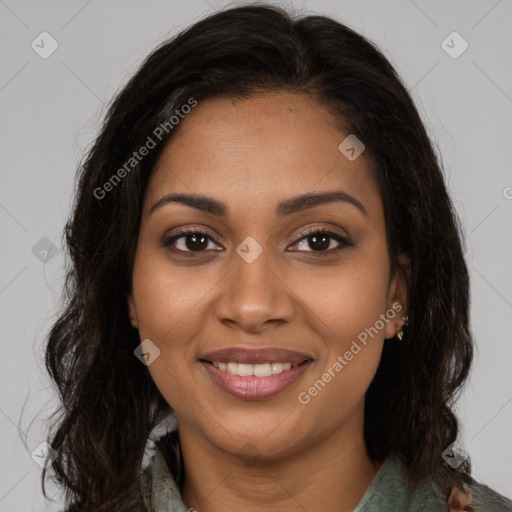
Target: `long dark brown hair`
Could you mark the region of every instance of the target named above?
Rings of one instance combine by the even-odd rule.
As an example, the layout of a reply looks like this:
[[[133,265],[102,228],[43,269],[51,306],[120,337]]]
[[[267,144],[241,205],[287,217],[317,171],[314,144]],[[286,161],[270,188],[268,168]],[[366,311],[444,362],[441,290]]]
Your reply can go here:
[[[140,342],[138,331],[129,324],[126,298],[131,289],[131,276],[144,196],[148,180],[166,142],[174,135],[170,128],[156,147],[105,190],[104,184],[144,145],[156,129],[192,98],[200,104],[203,99],[217,97],[244,99],[257,92],[285,91],[309,95],[328,108],[348,131],[363,140],[382,194],[392,272],[398,269],[397,254],[404,251],[411,259],[407,311],[409,318],[403,343],[394,339],[385,341],[380,366],[366,394],[364,435],[370,459],[381,462],[393,454],[402,458],[415,485],[436,475],[449,486],[471,480],[469,460],[453,471],[440,455],[458,436],[458,423],[452,407],[468,374],[474,351],[469,324],[469,282],[459,223],[445,185],[441,164],[410,95],[391,64],[373,43],[336,20],[323,16],[300,17],[270,5],[254,4],[216,12],[156,48],[111,103],[99,134],[78,170],[75,203],[64,233],[69,255],[62,311],[49,334],[46,347],[46,366],[62,403],[49,430],[48,442],[58,455],[48,469],[65,492],[67,501],[83,511],[130,510],[139,503],[138,480],[148,436],[172,411],[156,387],[146,367],[133,354]],[[46,469],[42,476],[43,494],[47,475]]]

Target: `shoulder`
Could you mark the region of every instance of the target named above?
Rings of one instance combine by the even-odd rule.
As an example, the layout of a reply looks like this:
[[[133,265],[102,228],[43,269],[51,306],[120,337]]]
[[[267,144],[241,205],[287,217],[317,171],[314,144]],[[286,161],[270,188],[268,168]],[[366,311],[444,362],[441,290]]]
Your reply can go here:
[[[59,512],[80,512],[80,510],[77,506],[73,504],[73,505],[67,507]],[[142,508],[132,512],[147,512],[151,509],[146,508],[146,506],[142,506]]]
[[[398,457],[390,457],[382,466],[367,492],[354,512],[464,512],[512,512],[512,501],[483,484],[472,480],[470,485],[465,487],[463,494],[454,490],[450,493],[445,492],[446,487],[433,478],[417,486],[412,486],[405,466]]]
[[[472,497],[472,505],[474,512],[512,512],[512,500],[509,499],[490,488],[482,483],[474,482],[470,486]]]
[[[421,486],[413,495],[410,504],[409,511],[414,511],[465,512],[512,512],[512,501],[484,484],[473,480],[470,484],[465,485],[464,491],[458,491],[454,487],[448,497],[442,492],[439,484],[433,480]]]

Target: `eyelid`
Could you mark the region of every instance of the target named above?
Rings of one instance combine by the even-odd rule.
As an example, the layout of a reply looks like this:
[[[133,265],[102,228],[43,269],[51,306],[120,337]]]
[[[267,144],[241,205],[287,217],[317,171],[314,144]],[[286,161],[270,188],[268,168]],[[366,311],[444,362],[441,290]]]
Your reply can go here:
[[[193,226],[182,226],[175,229],[179,232],[171,235],[165,235],[161,244],[165,247],[171,247],[174,242],[191,234],[195,234],[202,235],[215,244],[219,245],[215,238],[210,234],[206,228],[201,228]],[[185,251],[172,247],[174,251],[181,254],[191,255],[198,254],[196,255],[206,254],[208,251]]]
[[[292,246],[315,234],[324,234],[337,242],[340,246],[323,251],[318,251],[310,250],[306,251],[302,250],[292,250],[292,252],[301,253],[311,253],[319,256],[326,255],[331,255],[343,249],[356,245],[349,240],[348,236],[343,234],[334,227],[319,226],[315,226],[304,230],[294,236],[295,240],[291,245]],[[184,226],[177,228],[178,233],[169,236],[165,236],[162,243],[165,247],[169,247],[179,239],[186,237],[189,234],[198,234],[204,236],[215,244],[219,245],[213,236],[211,236],[207,229],[194,226]],[[176,252],[185,255],[195,255],[199,256],[211,253],[212,250],[194,251],[171,248]]]
[[[308,236],[318,233],[333,234],[345,239],[349,237],[339,231],[335,228],[331,227],[319,226],[314,227],[305,229],[296,235],[302,237],[295,241],[299,241]]]
[[[331,255],[345,248],[351,247],[355,244],[350,241],[346,235],[331,227],[317,226],[318,227],[309,228],[299,233],[299,237],[296,241],[292,243],[292,246],[297,244],[302,241],[315,234],[323,234],[338,242],[339,246],[333,249],[329,249],[325,251],[315,251],[311,250],[307,251],[293,251],[300,253],[307,253],[321,255]]]

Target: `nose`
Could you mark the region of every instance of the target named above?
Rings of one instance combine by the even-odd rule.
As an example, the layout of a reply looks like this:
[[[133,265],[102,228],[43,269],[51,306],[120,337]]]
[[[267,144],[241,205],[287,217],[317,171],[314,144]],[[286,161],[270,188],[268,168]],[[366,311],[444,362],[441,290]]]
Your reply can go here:
[[[219,296],[215,304],[215,315],[217,320],[232,328],[237,327],[251,333],[262,332],[276,325],[292,322],[296,310],[294,294],[282,273],[271,262],[264,251],[255,261],[249,263],[240,257],[236,256],[233,268],[228,273],[222,281],[222,285],[218,289]]]

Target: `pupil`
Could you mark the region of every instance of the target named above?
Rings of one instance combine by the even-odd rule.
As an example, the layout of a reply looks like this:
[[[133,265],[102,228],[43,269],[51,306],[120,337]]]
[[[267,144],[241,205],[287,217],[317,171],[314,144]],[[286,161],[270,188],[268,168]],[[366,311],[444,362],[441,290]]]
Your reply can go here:
[[[310,237],[309,236],[310,241],[309,246],[310,244],[310,248],[315,249],[314,245],[316,244],[316,248],[317,250],[321,250],[328,249],[329,245],[329,235],[323,234],[319,235],[314,235]],[[311,244],[311,240],[313,240],[313,244]],[[320,244],[317,240],[321,240]]]
[[[187,237],[186,242],[187,249],[194,251],[200,251],[206,249],[208,242],[207,237],[199,234],[192,234]],[[309,237],[309,245],[311,249],[317,250],[321,251],[329,248],[329,242],[330,236],[325,234],[319,235],[313,235]]]
[[[207,237],[204,236],[200,234],[192,234],[187,237],[186,242],[187,249],[192,250],[199,250],[206,249],[208,242]],[[196,241],[197,238],[200,239],[200,243]],[[194,239],[194,241],[190,242],[191,239]]]

